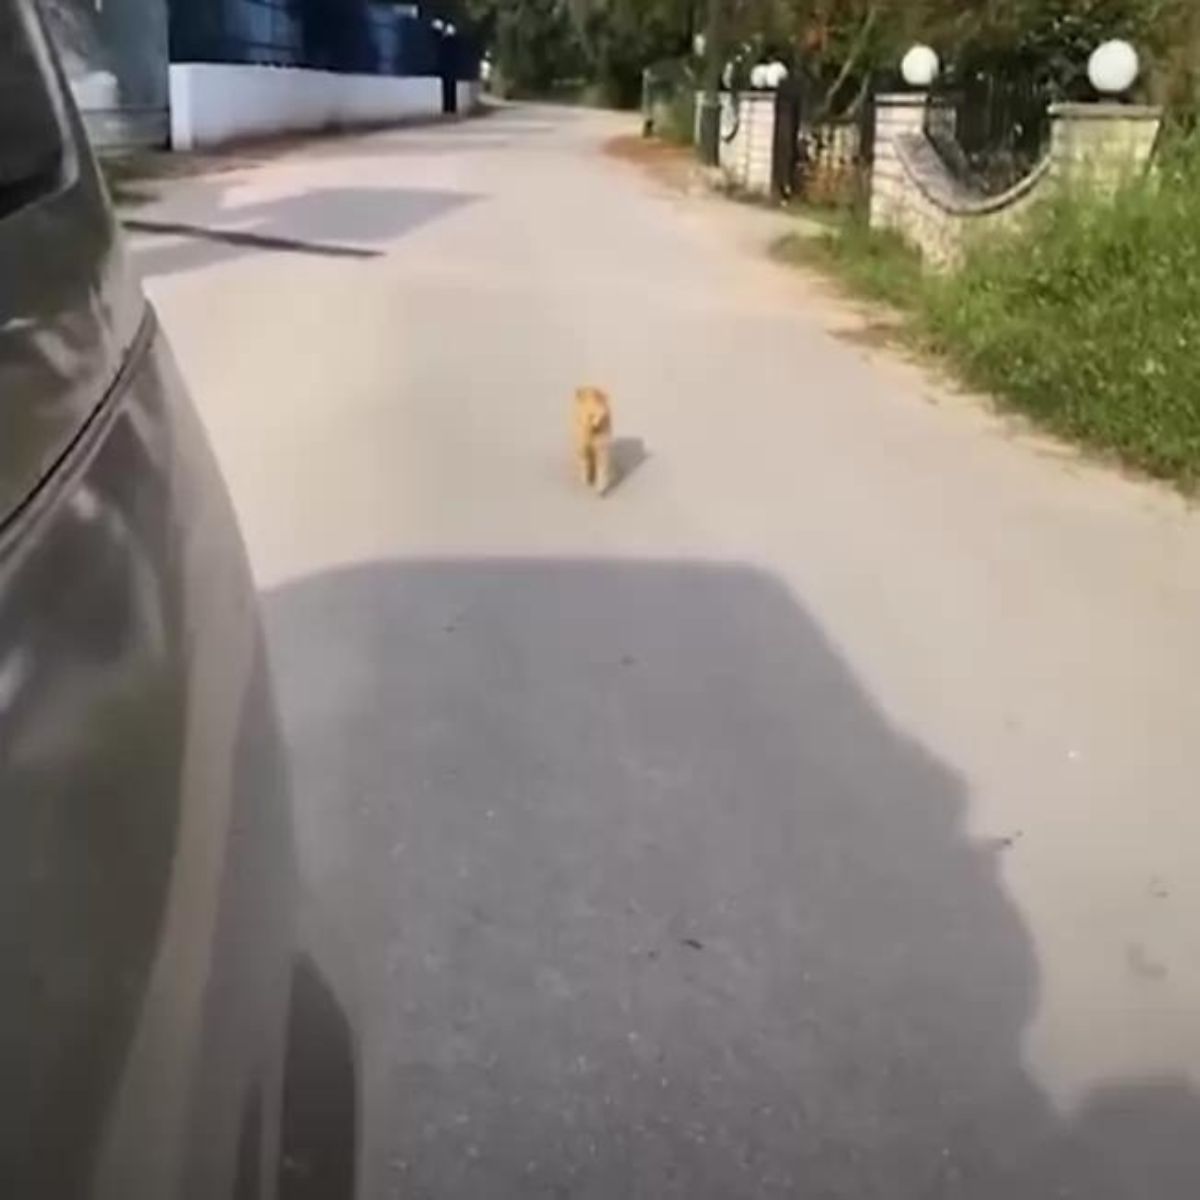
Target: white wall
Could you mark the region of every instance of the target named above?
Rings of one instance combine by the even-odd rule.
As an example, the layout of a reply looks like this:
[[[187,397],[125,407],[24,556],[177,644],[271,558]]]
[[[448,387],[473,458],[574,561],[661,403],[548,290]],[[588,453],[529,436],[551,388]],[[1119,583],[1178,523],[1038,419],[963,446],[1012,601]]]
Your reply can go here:
[[[176,151],[213,146],[239,138],[286,132],[385,122],[409,117],[438,115],[442,110],[441,80],[435,77],[403,77],[345,74],[301,69],[248,65],[212,64],[171,64],[170,71],[171,142]]]

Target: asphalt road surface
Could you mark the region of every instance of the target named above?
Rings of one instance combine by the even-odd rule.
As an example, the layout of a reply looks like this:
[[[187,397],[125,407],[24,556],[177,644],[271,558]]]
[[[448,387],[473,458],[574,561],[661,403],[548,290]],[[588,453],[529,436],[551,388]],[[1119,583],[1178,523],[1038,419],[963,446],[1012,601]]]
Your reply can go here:
[[[517,108],[474,122],[312,142],[171,184],[137,218],[173,227],[135,236],[134,250],[228,473],[260,584],[296,774],[299,840],[341,1010],[358,1046],[356,1103],[362,1197],[742,1198],[1195,1200],[1200,1187],[1200,520],[1179,499],[1040,442],[879,354],[840,301],[762,254],[780,218],[673,191],[598,149],[632,120],[565,110]],[[569,395],[583,381],[613,393],[624,479],[604,502],[578,488],[567,455]]]

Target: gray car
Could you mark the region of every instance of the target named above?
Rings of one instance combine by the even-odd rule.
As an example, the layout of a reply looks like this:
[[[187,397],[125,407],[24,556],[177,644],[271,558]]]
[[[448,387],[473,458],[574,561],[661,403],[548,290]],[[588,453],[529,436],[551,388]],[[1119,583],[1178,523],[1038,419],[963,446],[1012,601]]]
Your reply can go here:
[[[353,1149],[322,1159],[305,1137],[329,1138],[354,1104],[348,1033],[325,983],[294,951],[295,878],[287,785],[253,587],[227,494],[154,316],[127,264],[104,189],[37,13],[29,0],[0,0],[0,1171],[0,1197],[112,1197],[121,1200],[350,1194]],[[335,1053],[317,1068],[304,1065],[302,1050],[315,1036]],[[347,1099],[333,1115],[330,1095]]]

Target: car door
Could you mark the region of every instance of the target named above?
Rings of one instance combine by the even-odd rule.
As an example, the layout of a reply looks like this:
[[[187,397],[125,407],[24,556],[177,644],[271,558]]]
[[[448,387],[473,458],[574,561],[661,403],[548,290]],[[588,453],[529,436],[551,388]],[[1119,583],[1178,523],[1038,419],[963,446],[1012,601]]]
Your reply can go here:
[[[110,1197],[126,1200],[272,1195],[291,950],[292,860],[287,787],[250,574],[226,492],[155,319],[127,265],[105,192],[41,23],[28,0],[0,0],[0,1195],[13,1198]]]

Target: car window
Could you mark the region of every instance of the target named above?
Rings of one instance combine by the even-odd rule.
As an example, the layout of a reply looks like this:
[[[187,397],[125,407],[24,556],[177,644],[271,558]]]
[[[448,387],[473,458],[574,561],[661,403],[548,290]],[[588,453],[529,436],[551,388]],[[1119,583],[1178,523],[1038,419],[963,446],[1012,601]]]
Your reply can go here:
[[[0,0],[0,220],[58,185],[63,168],[64,139],[42,35],[25,0]]]

